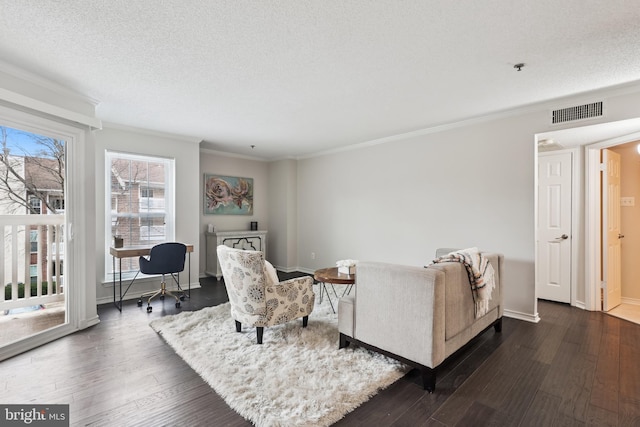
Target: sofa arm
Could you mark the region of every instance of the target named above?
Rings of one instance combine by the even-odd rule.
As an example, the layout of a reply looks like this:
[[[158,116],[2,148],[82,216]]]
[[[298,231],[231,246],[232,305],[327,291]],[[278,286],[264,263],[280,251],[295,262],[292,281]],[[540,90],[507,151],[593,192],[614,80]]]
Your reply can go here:
[[[350,337],[354,337],[354,323],[355,319],[354,314],[355,300],[353,296],[345,296],[340,299],[338,303],[338,328],[339,332],[346,335]]]
[[[361,262],[357,265],[356,281],[354,338],[361,341],[430,367],[436,367],[444,358],[445,353],[444,344],[445,318],[444,314],[445,280],[444,273],[435,269],[371,262]]]

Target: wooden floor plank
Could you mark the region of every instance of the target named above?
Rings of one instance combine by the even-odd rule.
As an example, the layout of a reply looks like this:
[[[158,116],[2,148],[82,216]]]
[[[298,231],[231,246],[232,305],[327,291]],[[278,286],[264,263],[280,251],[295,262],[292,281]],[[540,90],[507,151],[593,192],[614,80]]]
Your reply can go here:
[[[613,328],[610,327],[603,330],[600,351],[598,357],[591,396],[591,405],[599,407],[610,412],[617,413],[618,409],[619,390],[620,382],[620,335],[612,333],[607,334],[606,331],[612,332]]]
[[[558,412],[558,408],[561,402],[561,398],[549,394],[541,391],[538,391],[524,414],[518,427],[549,426],[554,425]]]
[[[512,388],[509,398],[498,408],[503,412],[516,419],[523,416],[523,415],[529,407],[549,369],[549,365],[539,362],[534,360],[527,364],[519,376],[518,382]]]
[[[460,419],[456,424],[456,426],[470,426],[475,425],[479,422],[488,420],[492,418],[496,411],[495,409],[487,406],[475,401],[469,407],[465,412]]]
[[[534,359],[542,363],[549,364],[554,359],[568,329],[567,325],[563,324],[553,324],[548,328],[546,336],[538,348],[534,357]]]
[[[621,397],[619,403],[618,423],[622,426],[633,426],[635,427],[640,426],[640,403],[638,400],[639,395],[634,398]]]
[[[637,341],[624,340],[620,345],[620,349],[619,358],[620,362],[619,369],[619,387],[620,397],[636,401],[640,403],[640,361],[638,358],[639,351],[637,345]]]
[[[551,427],[583,427],[587,425],[584,421],[580,421],[568,415],[563,414],[558,412]]]
[[[587,419],[586,413],[590,403],[596,366],[595,360],[590,355],[583,355],[580,357],[576,357],[572,366],[560,377],[565,379],[565,389],[557,391],[561,394],[562,401],[559,410],[561,414],[568,416],[585,423]]]
[[[619,421],[618,412],[609,411],[600,407],[590,404],[587,410],[587,418],[586,425],[596,427],[607,427],[620,426]]]

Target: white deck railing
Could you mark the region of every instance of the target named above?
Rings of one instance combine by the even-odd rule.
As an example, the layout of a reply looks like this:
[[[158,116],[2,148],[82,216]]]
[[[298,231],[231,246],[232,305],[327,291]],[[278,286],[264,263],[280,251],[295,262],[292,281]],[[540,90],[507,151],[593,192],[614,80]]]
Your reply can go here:
[[[2,292],[0,298],[0,313],[6,310],[40,305],[64,300],[64,293],[62,265],[64,258],[64,215],[0,215],[0,264],[0,276]],[[11,290],[9,299],[5,299],[7,285]],[[18,291],[21,286],[25,289],[23,295]],[[32,231],[36,238],[32,239]],[[35,265],[33,271],[31,265]]]

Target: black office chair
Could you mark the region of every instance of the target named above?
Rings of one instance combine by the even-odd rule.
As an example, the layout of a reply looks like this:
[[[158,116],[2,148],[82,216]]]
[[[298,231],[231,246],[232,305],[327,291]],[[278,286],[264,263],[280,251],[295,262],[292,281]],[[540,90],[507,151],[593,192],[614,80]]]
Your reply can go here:
[[[154,292],[143,294],[138,301],[138,306],[142,307],[142,299],[148,297],[147,313],[152,312],[151,300],[157,296],[163,299],[167,295],[174,297],[176,301],[175,307],[180,309],[180,301],[184,301],[185,297],[185,293],[180,287],[179,281],[177,277],[178,273],[184,270],[186,247],[183,243],[170,242],[156,245],[152,247],[148,259],[142,256],[139,259],[140,272],[146,274],[162,274],[162,279],[161,288]],[[170,274],[178,287],[179,296],[166,289],[165,274]]]

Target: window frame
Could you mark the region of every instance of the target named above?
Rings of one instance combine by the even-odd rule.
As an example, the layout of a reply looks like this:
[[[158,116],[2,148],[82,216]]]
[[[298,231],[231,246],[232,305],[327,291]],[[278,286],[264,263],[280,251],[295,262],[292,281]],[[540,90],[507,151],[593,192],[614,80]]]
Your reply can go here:
[[[35,212],[36,210],[36,215],[40,215],[42,212],[42,200],[35,195],[34,194],[30,194],[28,200],[28,202],[31,207]]]
[[[105,227],[104,231],[105,242],[109,242],[109,246],[113,246],[113,237],[112,233],[113,219],[113,213],[112,208],[114,195],[112,193],[112,186],[113,172],[111,167],[113,159],[124,159],[132,161],[141,161],[151,163],[161,163],[164,167],[164,239],[153,243],[158,243],[175,240],[175,228],[176,224],[175,211],[175,159],[156,155],[146,154],[140,154],[106,149],[105,154]],[[114,272],[119,270],[119,265],[114,268],[112,256],[106,250],[104,263],[105,269],[105,281],[112,281],[114,277]],[[138,270],[132,266],[128,269],[123,262],[122,278],[132,278]],[[116,196],[116,211],[120,207]],[[148,189],[149,185],[147,181],[143,186]],[[138,190],[138,197],[139,195],[141,186]],[[135,263],[137,266],[137,259]],[[142,216],[138,219],[141,220]]]

